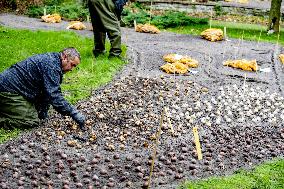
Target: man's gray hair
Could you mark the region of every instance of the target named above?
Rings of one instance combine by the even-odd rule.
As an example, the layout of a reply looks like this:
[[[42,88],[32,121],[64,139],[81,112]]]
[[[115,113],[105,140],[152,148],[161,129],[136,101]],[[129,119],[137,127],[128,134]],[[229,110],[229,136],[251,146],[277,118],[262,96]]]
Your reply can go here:
[[[80,61],[81,59],[80,54],[76,48],[72,47],[70,47],[63,49],[61,52],[61,54],[66,55],[68,58],[73,60],[74,59],[76,58],[74,57],[78,57]]]

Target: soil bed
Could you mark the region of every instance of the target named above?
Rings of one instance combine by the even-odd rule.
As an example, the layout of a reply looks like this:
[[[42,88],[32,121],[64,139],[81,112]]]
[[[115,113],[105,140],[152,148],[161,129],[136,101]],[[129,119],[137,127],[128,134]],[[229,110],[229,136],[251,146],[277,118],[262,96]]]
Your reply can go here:
[[[2,188],[31,188],[31,186],[43,188],[50,186],[54,188],[93,188],[136,188],[147,187],[155,139],[159,126],[160,119],[164,106],[169,108],[169,116],[176,134],[171,134],[170,126],[165,118],[163,126],[152,178],[151,188],[173,188],[183,180],[204,178],[214,175],[228,175],[241,168],[248,168],[275,157],[284,157],[284,129],[283,124],[284,116],[283,85],[283,68],[276,55],[282,50],[273,44],[235,40],[212,43],[195,36],[166,33],[155,35],[136,33],[131,29],[123,29],[123,42],[128,45],[128,56],[131,62],[111,83],[95,91],[91,98],[78,103],[77,107],[87,115],[87,126],[93,129],[96,135],[96,140],[85,142],[74,139],[74,134],[85,136],[87,133],[80,133],[75,124],[69,117],[62,117],[56,113],[39,128],[24,134],[19,138],[0,145],[1,159],[0,183]],[[159,67],[163,64],[162,56],[167,53],[176,53],[190,56],[199,61],[200,65],[196,70],[198,74],[178,75],[168,75],[160,71]],[[271,68],[271,73],[260,72],[256,73],[246,72],[222,66],[223,61],[232,58],[256,59],[261,68]],[[39,20],[22,17],[14,17],[18,20],[13,22],[14,16],[1,15],[0,21],[6,25],[20,27],[28,27],[42,29],[41,24],[35,26]],[[202,161],[198,161],[192,131],[194,126],[198,127],[203,157]],[[91,31],[83,31],[82,34],[92,35]],[[9,18],[11,22],[4,21]]]

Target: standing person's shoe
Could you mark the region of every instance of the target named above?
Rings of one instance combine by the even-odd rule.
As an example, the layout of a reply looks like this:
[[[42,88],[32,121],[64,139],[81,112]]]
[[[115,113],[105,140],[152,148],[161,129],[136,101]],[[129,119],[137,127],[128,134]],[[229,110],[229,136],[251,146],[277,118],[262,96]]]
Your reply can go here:
[[[101,55],[105,55],[106,53],[106,52],[104,49],[103,51],[95,50],[93,48],[93,54],[96,58],[97,57]]]

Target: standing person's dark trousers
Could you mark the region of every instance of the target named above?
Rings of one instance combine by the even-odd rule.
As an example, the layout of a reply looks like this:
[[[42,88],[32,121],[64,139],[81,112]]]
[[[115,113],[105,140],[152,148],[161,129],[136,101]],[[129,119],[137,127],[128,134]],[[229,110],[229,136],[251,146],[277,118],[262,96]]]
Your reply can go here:
[[[120,56],[121,52],[121,40],[120,19],[120,15],[118,15],[114,2],[111,0],[89,0],[88,3],[93,28],[94,36],[94,43],[95,45],[93,51],[94,55],[97,56],[105,53],[105,44],[106,34],[107,34],[111,44],[111,48],[109,54],[110,57],[116,57]]]

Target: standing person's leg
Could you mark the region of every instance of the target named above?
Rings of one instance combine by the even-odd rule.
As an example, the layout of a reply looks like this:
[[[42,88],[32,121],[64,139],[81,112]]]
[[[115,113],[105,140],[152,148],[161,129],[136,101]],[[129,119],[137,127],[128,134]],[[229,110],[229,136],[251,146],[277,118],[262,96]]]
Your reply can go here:
[[[36,126],[38,126],[39,122],[38,115],[34,105],[33,104],[29,102],[20,95],[6,92],[0,92],[0,125],[1,127],[12,128],[30,128]]]
[[[94,37],[94,46],[93,53],[95,57],[96,57],[101,54],[104,54],[105,52],[105,46],[106,32],[98,14],[95,7],[99,6],[98,5],[98,1],[94,0],[89,0],[88,5],[91,18],[92,25],[93,29]]]
[[[121,37],[120,22],[118,17],[116,13],[115,5],[112,0],[97,0],[97,2],[98,6],[95,7],[96,11],[100,18],[100,20],[106,31],[110,40],[111,46],[110,52],[109,55],[112,56],[119,56],[121,53]]]

